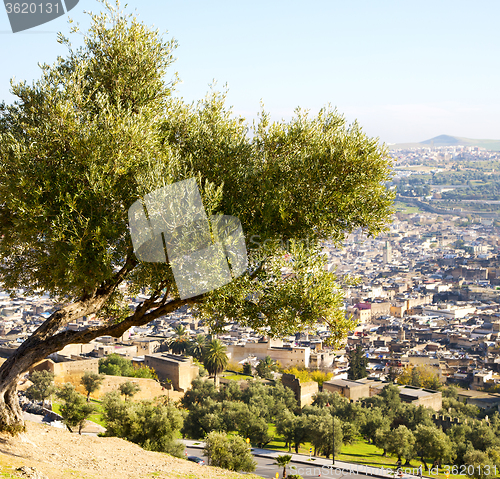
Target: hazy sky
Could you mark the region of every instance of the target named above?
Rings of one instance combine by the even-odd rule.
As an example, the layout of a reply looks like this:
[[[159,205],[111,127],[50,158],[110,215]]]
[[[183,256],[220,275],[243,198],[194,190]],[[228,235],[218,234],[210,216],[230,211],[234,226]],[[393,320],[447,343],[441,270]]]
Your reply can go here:
[[[234,113],[251,120],[257,116],[261,99],[274,120],[289,119],[297,106],[316,112],[328,103],[334,106],[351,122],[356,118],[367,133],[387,143],[421,141],[442,134],[476,138],[500,139],[500,1],[496,0],[413,0],[326,0],[322,1],[240,0],[128,0],[129,11],[136,9],[143,21],[167,32],[166,38],[174,37],[179,43],[172,72],[177,71],[182,81],[177,92],[189,102],[203,98],[214,79],[219,87],[228,84],[228,104],[233,106]],[[37,62],[52,63],[58,55],[65,55],[65,49],[55,41],[57,31],[68,32],[67,16],[23,33],[12,34],[6,12],[2,8],[0,15],[0,100],[13,101],[9,81],[12,77],[30,82],[39,77]],[[68,16],[84,25],[89,25],[85,10],[99,11],[101,6],[94,0],[81,0]]]

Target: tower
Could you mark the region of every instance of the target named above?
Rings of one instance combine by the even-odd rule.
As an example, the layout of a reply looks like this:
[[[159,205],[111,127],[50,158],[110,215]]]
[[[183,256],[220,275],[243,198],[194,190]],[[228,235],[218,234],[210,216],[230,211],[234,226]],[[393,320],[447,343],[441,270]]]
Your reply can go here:
[[[383,263],[386,264],[391,263],[392,261],[392,247],[389,241],[386,241],[383,250]]]

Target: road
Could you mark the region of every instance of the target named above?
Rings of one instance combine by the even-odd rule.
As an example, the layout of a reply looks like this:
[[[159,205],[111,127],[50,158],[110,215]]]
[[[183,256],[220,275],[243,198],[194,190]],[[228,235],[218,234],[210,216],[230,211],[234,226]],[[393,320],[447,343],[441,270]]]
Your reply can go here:
[[[303,463],[297,463],[291,462],[287,469],[287,474],[299,474],[305,479],[310,479],[320,477],[325,478],[340,479],[344,478],[353,479],[367,479],[368,475],[352,473],[350,471],[334,470],[324,467],[314,466],[313,462],[310,466]],[[262,477],[272,479],[276,478],[276,473],[279,472],[279,477],[282,478],[282,468],[276,466],[273,459],[259,456],[254,456],[254,460],[258,463],[254,473]],[[202,454],[202,449],[190,447],[186,447],[187,455],[201,457],[207,463],[207,457]],[[387,475],[388,479],[392,476]]]

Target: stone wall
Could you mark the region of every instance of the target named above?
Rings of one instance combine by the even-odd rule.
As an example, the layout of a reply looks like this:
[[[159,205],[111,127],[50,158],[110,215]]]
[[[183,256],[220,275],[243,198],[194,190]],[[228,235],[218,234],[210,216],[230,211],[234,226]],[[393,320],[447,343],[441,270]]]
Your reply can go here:
[[[31,368],[30,371],[38,371],[47,370],[52,372],[55,376],[82,375],[86,372],[91,372],[98,373],[98,359],[93,358],[91,359],[78,359],[56,363],[50,359],[46,359],[40,362]]]
[[[314,381],[303,383],[297,378],[292,374],[287,374],[283,374],[281,379],[284,386],[290,388],[294,391],[299,407],[312,404],[313,400],[313,396],[319,392],[318,383]]]
[[[156,372],[160,380],[170,380],[175,390],[183,392],[190,388],[192,382],[199,374],[199,368],[190,357],[180,356],[163,353],[157,353],[152,355],[145,355],[144,360],[144,365],[153,368]]]

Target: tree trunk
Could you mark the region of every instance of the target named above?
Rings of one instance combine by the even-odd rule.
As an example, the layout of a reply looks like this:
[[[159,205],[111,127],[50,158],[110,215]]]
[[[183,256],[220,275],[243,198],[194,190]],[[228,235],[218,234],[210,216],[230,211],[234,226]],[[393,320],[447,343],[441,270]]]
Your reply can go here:
[[[43,347],[38,351],[35,345],[36,341],[33,336],[29,338],[5,361],[0,369],[0,430],[12,433],[21,432],[25,429],[22,411],[19,405],[17,393],[17,385],[22,375],[32,366],[37,362],[46,357]]]
[[[22,411],[19,405],[17,394],[17,381],[10,384],[4,383],[0,386],[0,429],[14,435],[19,432],[23,432],[25,429]]]

